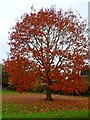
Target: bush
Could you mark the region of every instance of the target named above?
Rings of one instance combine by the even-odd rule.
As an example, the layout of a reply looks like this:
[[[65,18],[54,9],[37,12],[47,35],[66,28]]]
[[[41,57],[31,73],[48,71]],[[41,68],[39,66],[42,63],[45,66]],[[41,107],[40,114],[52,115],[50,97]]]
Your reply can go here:
[[[44,91],[44,87],[40,85],[41,86],[37,86],[35,92],[43,92]]]
[[[55,94],[57,94],[64,95],[64,91],[63,90],[59,90],[57,91],[51,91]]]
[[[10,85],[6,88],[9,90],[16,91],[16,88],[14,86]]]

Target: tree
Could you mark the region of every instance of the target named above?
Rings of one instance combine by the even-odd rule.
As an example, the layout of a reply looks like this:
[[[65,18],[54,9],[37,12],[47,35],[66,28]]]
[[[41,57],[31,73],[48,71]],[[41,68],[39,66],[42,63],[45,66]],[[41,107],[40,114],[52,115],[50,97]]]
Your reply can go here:
[[[13,28],[11,33],[10,34],[10,43],[9,41],[10,49],[10,55],[8,59],[5,63],[5,64],[7,71],[16,76],[17,77],[10,77],[10,80],[13,81],[13,84],[17,84],[17,89],[22,89],[21,92],[29,87],[31,82],[35,84],[37,78],[39,81],[39,83],[42,83],[46,85],[47,90],[46,95],[46,99],[51,100],[52,98],[51,93],[51,89],[53,89],[66,90],[68,94],[71,90],[72,92],[75,90],[77,94],[80,88],[80,90],[82,89],[87,90],[87,85],[84,80],[80,75],[80,71],[86,68],[84,68],[85,64],[86,64],[85,59],[87,59],[87,44],[86,29],[86,25],[85,21],[81,21],[81,17],[73,12],[73,11],[69,9],[66,13],[61,9],[57,11],[54,7],[52,7],[48,9],[42,9],[37,12],[33,9],[30,14],[24,14],[21,18],[19,22],[18,20],[16,24]],[[78,85],[80,87],[75,87]],[[11,71],[8,70],[11,69]],[[27,74],[28,71],[28,76]],[[15,79],[18,78],[17,80]],[[81,86],[79,85],[82,84]]]
[[[2,65],[2,85],[3,87],[7,87],[9,85],[8,82],[8,78],[9,76],[7,72],[5,72],[4,67],[4,65]]]

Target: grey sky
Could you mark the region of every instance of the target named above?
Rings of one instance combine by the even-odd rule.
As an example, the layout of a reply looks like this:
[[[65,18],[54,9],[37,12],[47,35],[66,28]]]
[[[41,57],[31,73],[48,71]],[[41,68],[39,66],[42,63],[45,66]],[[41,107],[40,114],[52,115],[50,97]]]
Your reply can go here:
[[[7,58],[7,54],[9,51],[9,47],[7,43],[8,41],[8,31],[10,31],[10,28],[15,25],[15,21],[21,17],[25,12],[29,13],[30,12],[30,8],[33,3],[35,8],[36,9],[38,10],[43,7],[46,8],[51,6],[52,5],[56,5],[57,8],[63,8],[61,9],[66,10],[70,8],[73,10],[77,10],[81,15],[83,18],[84,19],[88,19],[88,1],[90,0],[0,0],[0,63],[2,63],[2,59],[6,59]]]

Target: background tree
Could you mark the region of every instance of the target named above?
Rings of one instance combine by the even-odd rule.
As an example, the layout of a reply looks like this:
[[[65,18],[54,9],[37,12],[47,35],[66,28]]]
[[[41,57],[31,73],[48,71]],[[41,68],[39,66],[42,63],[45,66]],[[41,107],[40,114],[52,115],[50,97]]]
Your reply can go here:
[[[12,84],[17,83],[17,87],[18,89],[22,88],[22,91],[31,85],[30,84],[29,82],[34,81],[37,77],[39,81],[39,82],[45,84],[47,89],[46,95],[46,99],[51,100],[52,98],[51,93],[51,89],[67,90],[66,94],[71,91],[76,91],[77,94],[79,90],[87,90],[87,85],[82,77],[81,75],[80,77],[80,71],[85,68],[84,67],[86,63],[85,60],[87,57],[87,46],[86,27],[86,23],[83,21],[81,21],[81,17],[76,13],[76,14],[71,10],[70,9],[66,12],[60,9],[61,10],[56,11],[54,7],[52,7],[48,9],[42,9],[38,11],[38,12],[34,10],[29,14],[24,14],[20,21],[19,20],[13,28],[11,33],[10,34],[10,55],[8,61],[5,62],[6,67],[8,72],[12,65],[10,67],[11,61],[18,63],[18,59],[21,63],[21,59],[20,61],[17,56],[24,59],[28,61],[27,63],[20,64],[19,68],[14,63],[13,65],[12,74],[16,75],[16,77],[18,77],[17,73],[18,73],[20,77],[19,77],[17,81],[16,78],[10,79],[14,83]],[[29,76],[23,78],[23,76],[27,71],[33,75]],[[21,68],[24,69],[20,76],[20,73],[16,71],[22,71]],[[16,68],[18,68],[19,69],[14,72]],[[21,79],[21,83],[17,82]],[[27,65],[27,69],[26,71],[26,67]],[[26,87],[21,87],[24,86]],[[75,87],[78,86],[80,87]]]
[[[6,71],[5,73],[4,66],[3,64],[2,66],[2,87],[8,87],[9,84],[8,81],[9,83],[8,79],[9,75]]]

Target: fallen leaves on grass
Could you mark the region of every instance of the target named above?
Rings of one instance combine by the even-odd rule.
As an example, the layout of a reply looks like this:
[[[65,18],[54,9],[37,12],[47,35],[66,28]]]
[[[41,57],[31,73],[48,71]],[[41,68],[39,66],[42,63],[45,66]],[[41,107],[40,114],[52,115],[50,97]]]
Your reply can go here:
[[[51,110],[55,110],[59,111],[66,110],[88,110],[88,98],[86,97],[81,97],[65,96],[53,95],[54,100],[52,101],[48,101],[44,100],[45,96],[44,94],[25,94],[19,95],[21,94],[17,94],[15,95],[12,94],[8,95],[4,95],[2,96],[3,104],[2,102],[3,106],[2,109],[4,110],[2,111],[8,114],[10,112],[21,113],[26,112],[24,113],[40,112],[47,112]]]

